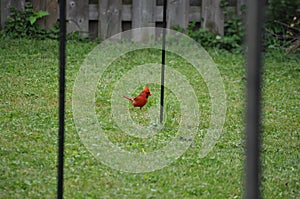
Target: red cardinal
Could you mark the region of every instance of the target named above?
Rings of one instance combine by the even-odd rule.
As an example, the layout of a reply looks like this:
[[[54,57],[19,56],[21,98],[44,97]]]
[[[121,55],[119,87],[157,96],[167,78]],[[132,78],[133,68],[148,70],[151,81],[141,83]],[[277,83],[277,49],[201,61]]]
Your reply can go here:
[[[131,101],[134,107],[140,107],[141,110],[142,108],[147,102],[149,96],[151,96],[151,94],[149,88],[146,86],[144,89],[137,97],[133,98],[126,96],[123,97]]]

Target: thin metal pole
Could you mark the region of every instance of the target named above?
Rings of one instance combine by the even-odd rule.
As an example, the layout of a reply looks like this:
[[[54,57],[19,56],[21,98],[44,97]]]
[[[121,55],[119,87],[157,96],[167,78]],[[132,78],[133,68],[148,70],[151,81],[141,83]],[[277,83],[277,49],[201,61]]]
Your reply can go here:
[[[245,198],[250,199],[255,199],[260,198],[260,190],[259,192],[260,184],[260,133],[261,129],[260,116],[261,83],[261,76],[262,60],[261,56],[262,46],[262,38],[263,30],[262,32],[264,5],[264,1],[258,0],[248,0],[247,3],[246,37],[247,49],[247,62],[246,60],[247,68],[247,93],[246,97],[247,101],[246,120],[246,147],[245,151],[246,153],[245,168],[246,172],[245,191]]]
[[[64,170],[64,147],[65,131],[64,133],[65,125],[65,76],[66,54],[66,0],[60,0],[59,3],[60,15],[60,19],[59,52],[59,127],[58,138],[59,136],[58,143],[58,167],[57,190],[57,197],[58,199],[62,199],[63,197],[63,192]]]
[[[164,103],[164,87],[165,69],[165,55],[166,31],[167,24],[166,20],[167,16],[167,0],[164,0],[163,5],[163,30],[162,47],[162,59],[161,76],[161,88],[160,109],[160,123],[164,122],[163,121]]]

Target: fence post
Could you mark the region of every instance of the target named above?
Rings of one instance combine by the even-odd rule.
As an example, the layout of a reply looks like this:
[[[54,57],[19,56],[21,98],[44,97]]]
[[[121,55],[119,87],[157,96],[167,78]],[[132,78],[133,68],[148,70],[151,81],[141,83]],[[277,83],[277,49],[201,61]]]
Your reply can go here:
[[[137,28],[148,27],[155,27],[155,16],[156,0],[133,0],[132,3],[132,27],[133,29]],[[138,29],[134,30],[132,30],[133,34],[132,36],[135,41],[142,41],[142,40],[146,41],[150,40],[151,37],[155,36],[155,30],[154,28],[152,32],[141,31]]]
[[[224,35],[224,15],[222,9],[220,8],[220,4],[221,0],[213,0],[215,1],[207,0],[202,0],[202,11],[201,13],[202,17],[201,26],[202,28],[206,28],[211,31],[212,31],[221,35]]]
[[[73,32],[78,32],[82,35],[80,36],[87,37],[89,34],[89,1],[87,0],[67,0],[67,22],[68,20],[67,27],[67,31],[68,33]]]
[[[120,0],[99,0],[98,5],[99,6],[98,11],[98,36],[100,40],[103,40],[107,38],[112,37],[111,36],[121,32],[122,18],[121,20],[122,15],[121,13],[122,5],[122,1]]]
[[[0,0],[0,14],[1,28],[4,28],[7,18],[10,14],[10,8],[14,7],[18,10],[24,9],[25,5],[25,0]]]
[[[171,29],[174,25],[178,25],[185,30],[187,30],[188,25],[189,21],[189,16],[190,0],[169,0],[168,3],[168,11],[167,24],[167,28]]]

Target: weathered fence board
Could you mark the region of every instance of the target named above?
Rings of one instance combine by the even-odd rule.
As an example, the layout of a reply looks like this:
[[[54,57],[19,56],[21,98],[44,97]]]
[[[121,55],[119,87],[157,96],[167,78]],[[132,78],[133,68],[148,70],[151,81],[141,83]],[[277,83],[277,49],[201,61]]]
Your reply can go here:
[[[136,28],[147,27],[155,27],[155,10],[156,0],[133,0],[132,5],[135,9],[132,10],[132,27],[134,30],[132,31],[133,35],[132,34],[133,38],[137,41],[146,40],[146,41],[150,39],[151,37],[155,35],[155,30],[151,31],[153,32],[149,32],[141,31],[142,30]]]
[[[162,6],[163,0],[67,0],[67,18],[68,22],[67,27],[67,32],[79,32],[84,36],[90,36],[104,39],[125,30],[142,27],[156,26],[160,26],[163,19],[163,8]],[[224,32],[224,18],[223,11],[219,5],[221,0],[209,1],[211,0],[168,0],[167,21],[167,27],[171,29],[174,25],[178,25],[182,28],[187,29],[189,22],[196,22],[202,26],[222,35]],[[58,0],[26,0],[32,2],[35,10],[46,10],[50,15],[38,21],[42,28],[51,28],[58,18]],[[1,26],[3,27],[9,13],[9,9],[12,5],[20,9],[24,8],[25,0],[1,0],[0,7]],[[155,33],[150,33],[146,36],[142,36],[137,33],[133,36],[137,39],[147,38]],[[244,4],[245,0],[234,0],[234,5],[239,7]]]
[[[189,9],[189,22],[200,22],[201,20],[201,6],[190,6]]]
[[[113,35],[121,32],[122,22],[121,18],[122,16],[121,12],[122,10],[122,1],[120,0],[99,0],[99,6],[98,10],[100,11],[98,14],[98,37],[102,40],[109,37]]]
[[[122,20],[125,21],[131,21],[132,19],[132,5],[123,5],[122,10]]]
[[[58,0],[42,0],[44,1],[38,0],[31,0],[33,5],[34,10],[41,10],[46,11],[50,14],[49,15],[38,20],[38,22],[41,28],[49,29],[49,28],[53,27],[54,23],[57,21],[58,7]]]
[[[87,0],[67,0],[67,31],[70,32],[78,32],[83,36],[88,36],[89,30],[89,1]]]
[[[167,15],[167,28],[171,28],[175,25],[179,25],[182,28],[186,30],[188,26],[189,20],[189,11],[190,1],[188,0],[170,0],[172,1],[168,1],[168,4],[167,9],[168,7]]]
[[[200,22],[201,18],[201,6],[189,6],[189,12],[187,13],[189,22],[193,21]],[[133,6],[131,5],[122,5],[122,9],[121,17],[122,21],[132,21]],[[98,4],[90,4],[89,7],[89,20],[98,20]],[[162,22],[163,20],[163,7],[161,6],[155,6],[154,11],[154,16],[155,22]]]
[[[202,18],[203,20],[201,26],[204,28],[206,28],[221,35],[224,35],[224,14],[221,8],[220,9],[220,4],[221,0],[213,0],[215,1],[207,0],[202,0]]]

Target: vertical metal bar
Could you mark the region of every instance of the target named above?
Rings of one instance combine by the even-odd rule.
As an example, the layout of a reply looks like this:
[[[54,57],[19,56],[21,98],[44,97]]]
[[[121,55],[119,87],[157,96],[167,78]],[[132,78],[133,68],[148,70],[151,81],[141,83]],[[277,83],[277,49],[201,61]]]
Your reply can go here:
[[[160,123],[164,122],[163,121],[164,103],[164,87],[165,69],[165,54],[166,32],[167,22],[166,24],[167,12],[167,0],[164,0],[163,5],[163,30],[162,47],[162,60],[161,77],[161,88],[160,109]]]
[[[246,37],[247,47],[247,62],[246,60],[247,68],[247,92],[246,96],[247,101],[246,116],[246,150],[245,148],[246,156],[245,164],[246,174],[246,179],[245,186],[246,190],[245,197],[248,199],[255,199],[260,198],[260,193],[259,189],[260,185],[260,125],[260,119],[261,79],[262,57],[261,59],[262,43],[262,39],[263,11],[264,1],[258,0],[248,0],[247,3]]]
[[[66,54],[66,0],[60,0],[59,2],[60,14],[60,19],[59,52],[59,127],[58,138],[59,136],[58,143],[58,167],[57,190],[57,197],[58,199],[62,199],[63,197],[63,191],[64,169],[64,142],[65,134],[64,129],[65,123],[65,76]]]

